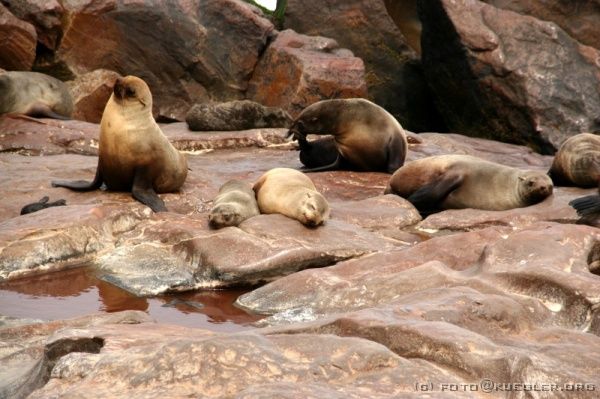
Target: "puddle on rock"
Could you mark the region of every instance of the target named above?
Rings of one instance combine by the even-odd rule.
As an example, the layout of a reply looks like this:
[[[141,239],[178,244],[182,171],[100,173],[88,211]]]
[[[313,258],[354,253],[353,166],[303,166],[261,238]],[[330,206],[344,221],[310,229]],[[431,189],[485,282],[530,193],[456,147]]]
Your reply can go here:
[[[254,328],[249,324],[263,317],[249,314],[233,305],[237,297],[247,292],[246,290],[229,290],[189,292],[147,298],[139,297],[97,278],[89,267],[80,267],[74,269],[15,280],[0,285],[0,315],[21,318],[49,320],[67,319],[98,312],[114,312],[126,310],[139,310],[147,313],[158,322],[206,329],[219,332],[234,332]]]

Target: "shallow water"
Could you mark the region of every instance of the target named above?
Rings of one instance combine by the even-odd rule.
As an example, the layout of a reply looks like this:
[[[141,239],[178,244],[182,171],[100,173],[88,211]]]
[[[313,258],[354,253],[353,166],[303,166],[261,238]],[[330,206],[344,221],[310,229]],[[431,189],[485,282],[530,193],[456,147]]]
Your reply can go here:
[[[200,328],[222,332],[234,332],[252,328],[251,323],[262,317],[246,313],[233,305],[237,297],[248,291],[241,290],[230,290],[189,292],[148,298],[140,298],[97,278],[89,267],[80,267],[74,269],[20,279],[0,285],[0,315],[45,320],[56,320],[76,317],[98,312],[113,312],[127,310],[143,310],[158,322]]]

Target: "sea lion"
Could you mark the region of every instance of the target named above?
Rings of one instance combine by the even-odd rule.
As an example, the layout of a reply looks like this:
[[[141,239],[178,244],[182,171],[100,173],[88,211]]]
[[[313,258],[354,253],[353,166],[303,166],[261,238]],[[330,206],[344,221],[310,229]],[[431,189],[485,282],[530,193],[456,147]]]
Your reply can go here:
[[[407,141],[405,132],[396,119],[383,108],[367,100],[359,98],[352,99],[341,99],[325,100],[315,103],[304,109],[296,119],[289,130],[288,137],[292,136],[299,141],[306,138],[307,134],[328,135],[333,135],[338,153],[335,162],[325,166],[307,165],[310,169],[305,172],[312,172],[339,169],[341,164],[347,168],[364,171],[378,171],[392,173],[404,164],[407,148]]]
[[[330,211],[328,201],[316,189],[310,178],[300,171],[287,168],[276,168],[268,171],[260,177],[253,187],[261,214],[279,213],[299,221],[306,226],[313,227],[321,225],[329,216]]]
[[[424,215],[447,209],[473,208],[487,210],[504,210],[528,206],[539,202],[552,194],[553,187],[551,179],[545,174],[540,172],[523,170],[487,161],[468,155],[443,155],[428,157],[407,163],[393,174],[385,191],[386,194],[393,193],[407,199]]]
[[[116,79],[112,94],[104,110],[101,122],[99,144],[99,156],[96,174],[92,182],[80,181],[52,181],[53,187],[64,187],[79,191],[89,191],[97,189],[104,183],[109,190],[120,191],[131,191],[133,198],[148,206],[155,212],[166,211],[166,206],[156,193],[176,192],[183,184],[187,175],[187,161],[185,156],[173,147],[154,120],[152,114],[152,95],[146,83],[140,78],[133,76]]]
[[[569,205],[573,207],[581,218],[576,222],[579,224],[584,224],[596,227],[600,227],[600,178],[598,182],[599,193],[578,198],[569,202]]]
[[[567,139],[561,146],[555,156],[551,167],[548,173],[555,185],[573,185],[581,187],[593,187],[597,185],[600,178],[600,136],[589,133],[581,133]]]
[[[214,201],[209,217],[209,225],[214,228],[220,228],[228,226],[237,226],[246,219],[260,214],[256,198],[255,193],[250,185],[244,182],[237,180],[230,180],[221,187],[217,196]]]
[[[186,121],[190,130],[195,131],[225,131],[244,130],[258,128],[287,128],[291,124],[292,120],[288,113],[277,107],[266,107],[259,103],[248,100],[239,100],[222,103],[208,104],[196,104],[189,110],[186,116]]]
[[[51,207],[60,206],[66,206],[66,200],[62,199],[53,202],[49,202],[49,196],[44,196],[37,202],[32,203],[24,206],[20,211],[20,215],[23,215],[35,212],[44,209]]]
[[[11,113],[15,113],[22,114],[34,117],[46,117],[58,119],[70,119],[73,109],[73,99],[67,85],[63,82],[51,76],[35,72],[10,71],[0,75],[0,114]]]
[[[330,165],[338,160],[339,154],[333,136],[329,136],[325,138],[309,141],[303,136],[299,136],[297,139],[300,152],[299,157],[302,164],[308,168],[318,168]],[[340,158],[339,163],[339,169],[351,168],[344,160]]]

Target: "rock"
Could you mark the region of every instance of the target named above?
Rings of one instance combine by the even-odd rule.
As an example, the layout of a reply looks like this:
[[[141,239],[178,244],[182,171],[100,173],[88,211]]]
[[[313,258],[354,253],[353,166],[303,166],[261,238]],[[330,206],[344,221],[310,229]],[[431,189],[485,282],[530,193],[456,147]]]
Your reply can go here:
[[[36,52],[37,35],[35,29],[32,25],[17,18],[4,6],[0,3],[0,67],[9,70],[30,70],[35,60]]]
[[[72,117],[79,120],[95,123],[100,123],[105,106],[112,93],[114,83],[121,75],[115,72],[107,70],[96,70],[77,77],[75,80],[68,82],[72,94],[74,99],[74,109]]]
[[[600,49],[600,28],[596,22],[600,16],[600,2],[596,0],[581,2],[548,2],[541,0],[528,1],[516,0],[481,0],[484,2],[500,8],[517,12],[526,15],[530,15],[538,19],[553,22],[567,32],[569,35],[583,44]]]
[[[284,26],[302,34],[323,36],[335,39],[341,46],[350,50],[365,62],[365,73],[369,96],[374,102],[383,107],[396,117],[403,126],[413,131],[443,131],[443,125],[433,104],[430,92],[424,77],[418,55],[407,43],[406,39],[388,14],[384,0],[328,0],[324,1],[288,0],[285,15]]]
[[[27,22],[33,25],[37,33],[37,40],[49,50],[54,50],[58,45],[63,32],[62,25],[62,20],[66,11],[58,0],[2,0],[1,2],[18,18]]]
[[[249,79],[273,29],[273,25],[259,13],[257,9],[240,0],[206,0],[178,1],[167,4],[152,4],[142,1],[108,0],[96,1],[86,0],[64,4],[70,22],[66,27],[54,60],[43,67],[51,71],[62,71],[72,78],[99,69],[108,69],[124,75],[138,75],[147,82],[154,96],[155,114],[162,118],[183,120],[187,111],[193,103],[212,99],[222,101],[243,97]]]
[[[458,2],[447,0],[420,3],[419,13],[423,24],[422,45],[424,68],[442,114],[451,130],[470,135],[529,145],[539,152],[551,155],[570,134],[600,130],[600,123],[596,111],[600,106],[600,76],[599,51],[576,42],[555,24],[501,9],[473,0]]]
[[[268,106],[275,106],[283,108],[294,118],[307,106],[322,99],[337,98],[367,97],[364,65],[361,59],[356,57],[348,50],[341,48],[335,40],[323,37],[302,35],[290,30],[280,31],[262,56],[254,71],[247,93],[248,98]]]

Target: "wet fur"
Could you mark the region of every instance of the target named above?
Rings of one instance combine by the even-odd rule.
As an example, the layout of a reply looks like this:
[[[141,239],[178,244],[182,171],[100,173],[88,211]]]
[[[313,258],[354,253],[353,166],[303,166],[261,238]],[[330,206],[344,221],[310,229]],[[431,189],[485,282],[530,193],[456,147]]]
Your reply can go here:
[[[430,157],[407,163],[392,176],[384,193],[393,193],[409,200],[424,216],[445,209],[454,209],[471,208],[487,210],[504,210],[528,206],[541,201],[552,193],[552,183],[549,177],[540,172],[526,171],[494,163],[466,155],[445,155]]]

